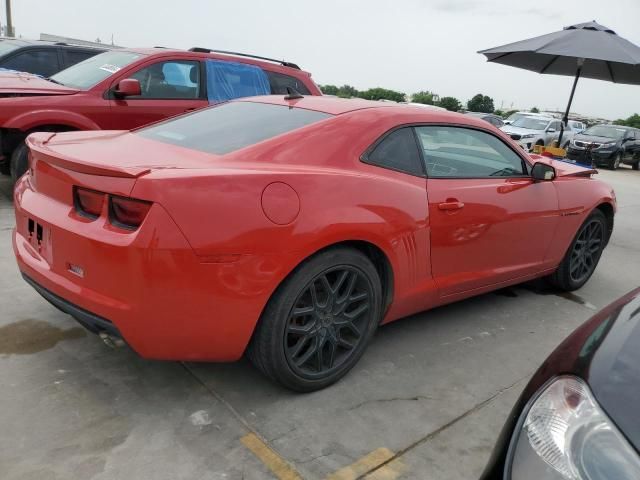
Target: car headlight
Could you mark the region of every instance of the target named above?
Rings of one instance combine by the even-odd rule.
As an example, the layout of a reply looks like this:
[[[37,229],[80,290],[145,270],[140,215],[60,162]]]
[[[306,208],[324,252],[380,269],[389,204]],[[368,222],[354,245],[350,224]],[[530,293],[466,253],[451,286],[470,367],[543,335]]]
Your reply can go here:
[[[525,139],[532,138],[536,135],[533,134],[526,134],[521,136],[521,139]]]
[[[614,147],[616,144],[616,142],[609,142],[611,143],[606,143],[600,145],[602,146],[598,147],[602,149]]]
[[[510,446],[513,451],[510,480],[587,480],[640,479],[640,459],[635,451],[599,406],[584,382],[576,377],[562,376],[547,385],[524,414],[526,418],[518,423],[521,427],[516,443]]]

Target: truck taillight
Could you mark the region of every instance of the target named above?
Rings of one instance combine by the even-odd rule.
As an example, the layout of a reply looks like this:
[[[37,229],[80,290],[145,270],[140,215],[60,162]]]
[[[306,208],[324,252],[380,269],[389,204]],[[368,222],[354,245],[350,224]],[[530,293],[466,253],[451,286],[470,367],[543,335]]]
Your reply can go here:
[[[74,186],[74,202],[77,212],[81,215],[92,219],[96,219],[101,215],[104,203],[105,193]]]
[[[145,218],[151,207],[152,203],[146,201],[115,196],[110,196],[110,220],[112,224],[118,227],[134,230],[140,226]]]

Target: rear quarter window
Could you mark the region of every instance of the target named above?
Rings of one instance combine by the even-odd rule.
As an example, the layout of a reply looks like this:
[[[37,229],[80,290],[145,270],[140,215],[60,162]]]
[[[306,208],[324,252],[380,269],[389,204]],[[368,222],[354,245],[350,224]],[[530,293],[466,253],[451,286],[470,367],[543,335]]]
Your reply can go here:
[[[262,142],[278,135],[289,132],[331,117],[332,115],[321,112],[285,106],[248,102],[231,102],[202,110],[138,130],[136,134],[148,139],[214,154],[221,155]]]

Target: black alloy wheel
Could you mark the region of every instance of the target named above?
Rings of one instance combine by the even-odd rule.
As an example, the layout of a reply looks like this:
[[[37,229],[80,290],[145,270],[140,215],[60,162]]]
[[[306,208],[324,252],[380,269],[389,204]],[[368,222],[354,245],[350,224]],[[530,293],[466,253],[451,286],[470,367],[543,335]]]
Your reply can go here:
[[[584,224],[579,233],[572,250],[569,271],[572,280],[578,283],[584,281],[589,278],[595,269],[598,262],[604,241],[605,234],[602,223],[596,219],[592,219],[588,223]]]
[[[285,353],[287,361],[292,369],[301,376],[312,378],[321,377],[342,366],[356,350],[358,344],[366,333],[374,294],[372,286],[362,271],[352,266],[343,265],[331,268],[317,276],[302,290],[290,312],[285,331]]]
[[[555,272],[548,277],[551,284],[564,291],[571,291],[579,289],[587,282],[594,272],[600,259],[608,239],[608,220],[600,209],[594,209],[579,228],[567,252]]]
[[[360,359],[377,328],[382,317],[382,288],[378,271],[369,257],[359,250],[348,247],[333,247],[320,252],[303,261],[280,285],[269,301],[257,325],[247,351],[247,355],[254,365],[267,376],[292,390],[303,392],[315,391],[326,387],[343,377]]]

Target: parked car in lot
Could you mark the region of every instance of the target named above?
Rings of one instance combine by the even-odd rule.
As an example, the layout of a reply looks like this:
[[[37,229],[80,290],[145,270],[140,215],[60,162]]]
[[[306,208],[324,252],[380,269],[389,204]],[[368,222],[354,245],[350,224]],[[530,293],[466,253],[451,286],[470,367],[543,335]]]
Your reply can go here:
[[[637,289],[605,308],[571,334],[545,361],[529,382],[508,418],[497,443],[491,459],[481,480],[634,480],[640,478],[640,418],[637,407],[640,394],[640,289]]]
[[[56,42],[10,38],[0,38],[0,71],[7,70],[25,72],[47,77],[105,51],[107,48],[100,48]]]
[[[27,140],[32,160],[30,169],[18,182],[13,193],[17,226],[12,241],[22,276],[46,299],[94,331],[121,337],[144,358],[235,361],[246,352],[264,374],[297,391],[321,389],[341,378],[360,358],[378,325],[443,304],[538,277],[547,277],[558,289],[579,289],[592,275],[612,231],[616,199],[610,186],[591,177],[595,170],[527,154],[489,123],[465,115],[391,103],[291,95],[248,98],[226,103],[129,132],[32,133]]]
[[[528,111],[518,111],[513,113],[508,117],[504,120],[505,124],[509,125],[518,120],[524,117],[537,116],[550,116],[544,114],[536,113]]]
[[[0,171],[11,174],[16,179],[27,169],[27,150],[23,140],[30,133],[36,131],[56,132],[74,130],[129,129],[233,98],[274,93],[287,94],[287,87],[305,95],[322,95],[310,76],[293,63],[240,54],[231,54],[198,48],[186,51],[156,48],[152,49],[120,49],[102,53],[54,75],[47,79],[36,77],[0,72]]]
[[[532,151],[534,146],[538,145],[545,146],[550,146],[553,142],[558,140],[562,122],[552,117],[536,115],[522,117],[509,125],[505,125],[502,130],[523,147],[527,151]],[[569,125],[564,129],[562,145],[565,149],[575,134]]]
[[[488,122],[498,128],[504,127],[505,123],[502,118],[498,115],[480,112],[466,112],[463,114],[476,117]]]
[[[586,129],[587,125],[584,123],[579,121],[573,120],[569,120],[568,122],[571,128],[575,133],[579,133]]]
[[[629,127],[605,124],[592,126],[574,137],[568,146],[567,153],[567,158],[583,163],[592,163],[597,166],[603,165],[615,170],[623,163],[631,165],[634,170],[638,170],[640,166],[640,130]]]

